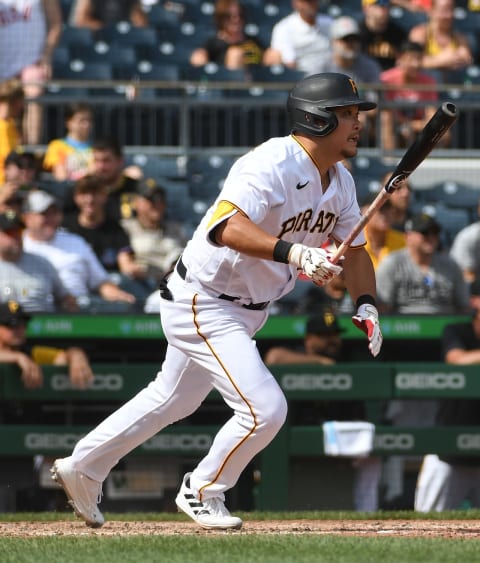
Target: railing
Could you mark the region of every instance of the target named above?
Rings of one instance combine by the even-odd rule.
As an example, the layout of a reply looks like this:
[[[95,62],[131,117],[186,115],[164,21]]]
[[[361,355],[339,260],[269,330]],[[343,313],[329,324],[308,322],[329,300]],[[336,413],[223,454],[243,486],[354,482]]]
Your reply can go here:
[[[94,89],[96,95],[90,95],[88,101],[95,110],[95,137],[114,136],[123,146],[150,151],[156,154],[188,155],[211,150],[237,155],[272,136],[281,136],[288,132],[285,104],[287,93],[294,84],[282,83],[162,81],[133,83],[123,81],[91,82],[82,81],[81,87]],[[475,156],[480,146],[478,116],[480,105],[480,84],[448,83],[437,86],[441,101],[448,99],[457,104],[461,112],[458,124],[452,129],[452,142],[450,148],[435,152],[439,156]],[[76,100],[75,94],[68,91],[78,87],[78,81],[55,81],[49,85],[49,92],[39,99],[46,111],[44,142],[64,135],[64,117],[66,105]],[[401,150],[386,153],[382,148],[379,119],[364,131],[362,149],[369,150],[380,156],[400,156]],[[364,84],[359,87],[379,96],[379,109],[425,107],[424,101],[408,105],[402,103],[387,103],[382,98],[382,91],[387,88],[379,84]],[[372,146],[370,138],[378,139]]]
[[[3,365],[0,369],[0,403],[14,402],[27,405],[36,403],[61,405],[60,414],[65,419],[54,425],[28,424],[0,424],[0,457],[41,455],[50,456],[64,455],[70,453],[76,442],[92,427],[74,423],[78,414],[101,402],[118,403],[129,398],[148,383],[155,374],[156,366],[147,364],[94,364],[95,380],[90,389],[84,391],[72,389],[66,371],[59,367],[45,367],[45,386],[38,390],[26,390],[22,385],[15,366]],[[308,365],[277,366],[272,370],[289,401],[342,400],[366,400],[372,413],[377,403],[390,399],[453,398],[480,398],[480,383],[477,366],[454,366],[441,363],[406,364],[367,362],[330,366]],[[296,456],[309,457],[324,456],[322,426],[292,426],[287,423],[274,440],[259,456],[261,481],[256,492],[257,510],[287,509],[289,482],[289,461]],[[378,423],[376,427],[373,453],[379,455],[420,455],[430,453],[480,455],[480,427],[410,428],[387,426]],[[136,456],[181,456],[199,458],[209,449],[218,427],[214,425],[191,425],[179,423],[160,432],[129,455]],[[219,396],[212,392],[206,402],[218,402]],[[372,423],[380,422],[371,416]]]

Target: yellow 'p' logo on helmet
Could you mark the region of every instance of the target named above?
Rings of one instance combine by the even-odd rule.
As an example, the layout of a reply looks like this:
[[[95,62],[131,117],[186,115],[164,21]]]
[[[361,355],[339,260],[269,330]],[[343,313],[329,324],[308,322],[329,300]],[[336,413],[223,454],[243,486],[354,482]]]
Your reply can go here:
[[[349,78],[349,81],[352,88],[353,93],[356,95],[358,95],[358,89],[356,85],[356,84],[353,79]]]

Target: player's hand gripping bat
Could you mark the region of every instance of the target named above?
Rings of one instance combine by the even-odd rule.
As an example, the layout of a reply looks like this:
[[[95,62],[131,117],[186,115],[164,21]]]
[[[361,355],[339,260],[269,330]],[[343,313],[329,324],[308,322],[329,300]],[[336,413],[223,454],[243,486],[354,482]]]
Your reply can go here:
[[[458,118],[458,108],[451,102],[444,102],[424,127],[415,140],[408,148],[385,185],[365,212],[359,221],[338,248],[331,260],[334,264],[338,262],[353,241],[366,225],[374,213],[380,209],[390,195],[402,181],[409,177],[412,172],[419,166],[437,144],[442,137]]]

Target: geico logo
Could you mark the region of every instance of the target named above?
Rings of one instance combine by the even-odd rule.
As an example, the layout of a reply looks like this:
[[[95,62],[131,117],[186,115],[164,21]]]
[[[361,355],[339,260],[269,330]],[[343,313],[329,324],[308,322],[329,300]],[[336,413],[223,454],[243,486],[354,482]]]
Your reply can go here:
[[[480,434],[459,434],[456,441],[458,449],[463,450],[480,450]]]
[[[444,373],[440,372],[434,373],[420,373],[398,373],[395,378],[395,384],[398,389],[461,389],[465,387],[465,377],[463,373]]]
[[[25,434],[24,446],[28,449],[35,449],[39,448],[46,449],[50,449],[54,450],[59,449],[71,450],[82,436],[77,434],[32,433]]]
[[[163,434],[159,434],[144,443],[140,448],[152,451],[158,450],[165,451],[175,450],[186,451],[204,451],[209,449],[213,440],[212,436],[205,434],[181,434],[175,435]]]
[[[375,436],[374,440],[375,448],[383,450],[409,450],[413,448],[415,442],[413,434],[382,434]]]
[[[350,390],[352,387],[352,376],[349,374],[340,374],[286,374],[282,376],[281,383],[282,388],[287,391],[302,390]]]
[[[88,387],[88,390],[95,391],[107,390],[108,391],[120,391],[123,387],[123,376],[120,374],[101,374],[95,373],[94,379]],[[68,375],[64,374],[54,374],[51,379],[51,388],[55,391],[61,391],[73,389],[70,381]]]

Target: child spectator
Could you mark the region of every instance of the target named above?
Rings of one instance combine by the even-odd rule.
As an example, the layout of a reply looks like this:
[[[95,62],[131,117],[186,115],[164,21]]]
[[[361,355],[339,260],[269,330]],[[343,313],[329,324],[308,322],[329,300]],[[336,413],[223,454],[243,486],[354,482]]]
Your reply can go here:
[[[21,133],[18,127],[18,121],[21,117],[24,106],[24,91],[20,81],[13,79],[0,84],[0,185],[5,181],[5,160],[7,156],[21,144],[22,138]]]
[[[92,146],[91,137],[93,122],[93,112],[89,105],[81,102],[70,105],[65,112],[66,137],[53,140],[48,144],[44,159],[43,166],[45,170],[51,172],[56,180],[61,181],[77,179],[90,171],[92,166]]]

